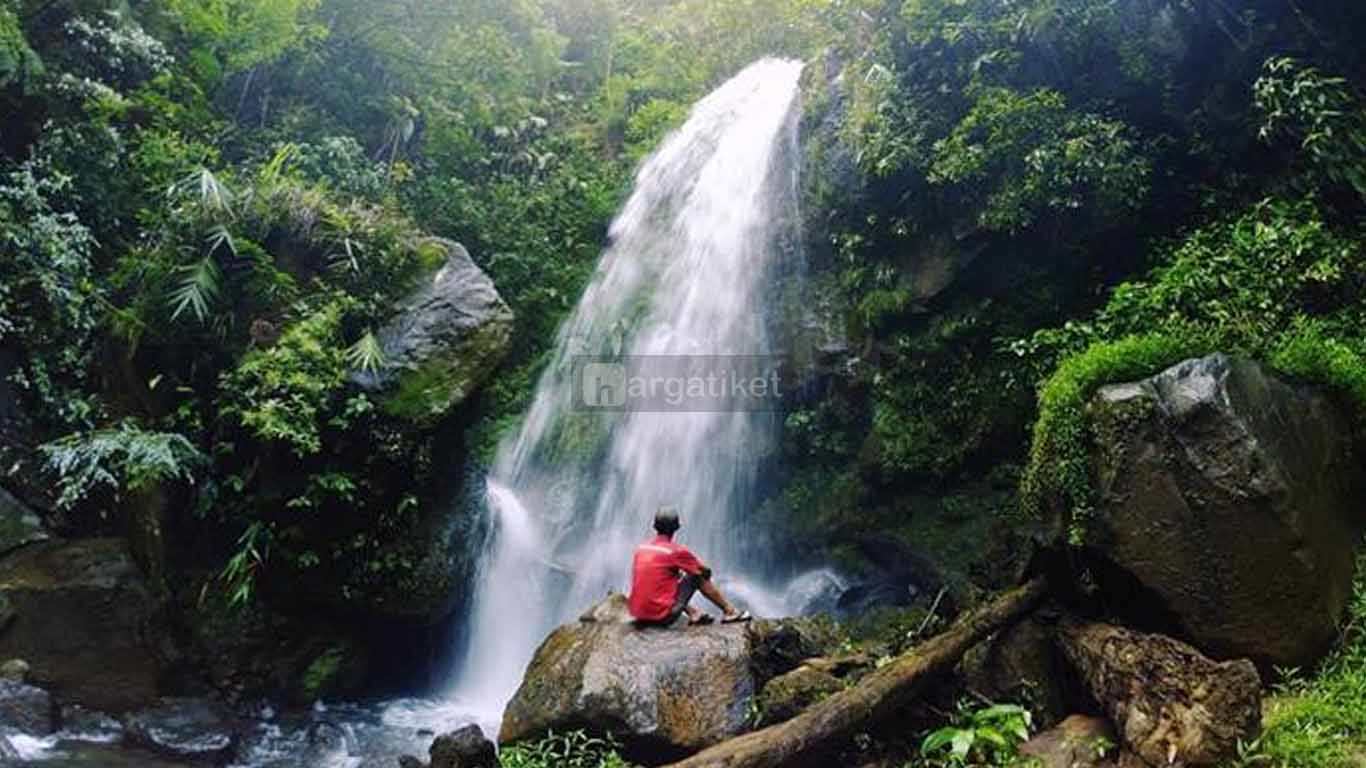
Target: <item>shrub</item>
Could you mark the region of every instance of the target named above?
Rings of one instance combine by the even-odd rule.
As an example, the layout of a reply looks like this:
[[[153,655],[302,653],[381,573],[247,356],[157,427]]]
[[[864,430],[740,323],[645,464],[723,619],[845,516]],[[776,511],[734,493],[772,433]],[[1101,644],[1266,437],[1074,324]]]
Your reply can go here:
[[[504,768],[631,768],[618,752],[619,743],[610,736],[601,738],[592,736],[582,731],[571,731],[558,734],[553,731],[539,741],[506,747],[501,750],[499,757]]]

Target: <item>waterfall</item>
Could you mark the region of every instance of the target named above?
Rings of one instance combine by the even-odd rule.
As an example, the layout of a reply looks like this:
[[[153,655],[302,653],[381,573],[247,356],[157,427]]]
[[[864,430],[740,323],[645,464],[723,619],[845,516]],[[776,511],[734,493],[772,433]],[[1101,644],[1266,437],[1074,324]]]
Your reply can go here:
[[[451,696],[495,724],[540,641],[556,625],[574,617],[611,590],[626,591],[633,548],[650,534],[650,520],[661,503],[679,507],[683,523],[679,538],[715,569],[719,586],[737,603],[766,615],[798,611],[810,585],[788,590],[786,574],[756,526],[746,527],[762,462],[772,460],[778,425],[776,413],[757,408],[587,409],[579,361],[585,356],[638,359],[673,370],[694,370],[729,356],[760,356],[774,353],[766,313],[795,238],[800,62],[767,58],[748,67],[697,104],[686,121],[638,170],[632,194],[610,227],[609,244],[586,291],[559,333],[556,349],[518,433],[503,442],[488,481],[487,506],[494,520],[480,568],[469,624],[470,641]]]

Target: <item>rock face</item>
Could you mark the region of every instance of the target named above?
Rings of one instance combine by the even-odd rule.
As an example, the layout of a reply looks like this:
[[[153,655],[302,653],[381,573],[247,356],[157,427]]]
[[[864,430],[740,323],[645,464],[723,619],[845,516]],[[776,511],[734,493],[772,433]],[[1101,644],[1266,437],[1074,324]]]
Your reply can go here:
[[[155,699],[162,663],[155,639],[163,636],[161,611],[122,539],[92,539],[72,542],[49,542],[31,545],[0,561],[0,592],[8,598],[17,616],[0,634],[0,658],[22,658],[30,664],[28,679],[65,700],[86,704],[105,711],[122,712],[144,706]]]
[[[378,373],[357,372],[352,379],[366,390],[386,393],[384,407],[391,413],[424,425],[438,420],[466,398],[491,373],[506,352],[513,327],[513,314],[489,278],[473,261],[463,246],[446,240],[431,240],[423,246],[443,249],[446,262],[422,286],[402,302],[398,313],[378,334],[386,365]]]
[[[1064,621],[1058,635],[1061,648],[1095,701],[1100,702],[1127,750],[1151,768],[1170,766],[1217,766],[1237,756],[1238,743],[1252,741],[1259,735],[1261,722],[1261,682],[1254,665],[1246,660],[1215,663],[1189,646],[1164,636],[1139,633],[1106,624]]]
[[[508,743],[535,738],[549,732],[581,728],[598,733],[611,733],[622,740],[628,759],[648,764],[664,763],[744,732],[751,724],[749,715],[756,692],[768,678],[763,675],[783,673],[797,664],[790,659],[808,649],[802,631],[777,622],[673,629],[638,628],[628,622],[623,595],[613,595],[609,607],[600,606],[591,612],[598,620],[564,625],[554,631],[538,650],[503,719],[498,741]]]
[[[146,748],[169,758],[213,765],[227,763],[232,757],[240,737],[236,719],[230,712],[211,702],[197,699],[166,699],[154,707],[128,717],[125,722],[125,738],[129,743]]]
[[[1095,467],[1099,503],[1094,519],[1088,522],[1087,544],[1101,561],[1097,576],[1111,600],[1131,620],[1164,626],[1218,658],[1250,657],[1260,665],[1309,667],[1331,647],[1351,591],[1354,553],[1362,528],[1357,464],[1351,456],[1347,420],[1328,398],[1274,379],[1252,362],[1215,355],[1179,364],[1147,380],[1102,388],[1091,405],[1097,444]]]

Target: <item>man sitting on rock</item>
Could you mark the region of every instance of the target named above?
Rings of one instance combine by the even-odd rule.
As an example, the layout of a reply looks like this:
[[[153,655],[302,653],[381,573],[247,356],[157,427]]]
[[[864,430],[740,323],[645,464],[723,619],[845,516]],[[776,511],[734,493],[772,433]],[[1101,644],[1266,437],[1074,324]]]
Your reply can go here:
[[[630,612],[640,626],[672,626],[685,612],[691,625],[712,624],[713,617],[688,604],[697,590],[723,611],[722,624],[749,621],[752,617],[748,611],[740,611],[730,604],[711,580],[711,571],[686,547],[672,540],[681,525],[676,507],[660,507],[654,519],[654,528],[658,535],[638,547],[633,557],[633,580],[628,602]]]

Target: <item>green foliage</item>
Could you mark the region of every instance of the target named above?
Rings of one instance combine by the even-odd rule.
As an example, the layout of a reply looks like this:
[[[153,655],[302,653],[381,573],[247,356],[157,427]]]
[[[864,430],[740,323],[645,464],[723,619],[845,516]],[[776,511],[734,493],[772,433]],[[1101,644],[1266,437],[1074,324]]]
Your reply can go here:
[[[15,84],[23,86],[35,80],[43,71],[42,62],[29,45],[16,15],[9,2],[0,4],[0,89]]]
[[[1366,199],[1366,111],[1346,79],[1326,76],[1317,69],[1287,57],[1274,57],[1267,60],[1262,75],[1254,86],[1255,101],[1265,118],[1258,135],[1265,141],[1273,141],[1284,136],[1295,138],[1314,172],[1329,182],[1347,185]]]
[[[978,94],[973,107],[945,138],[935,143],[928,178],[932,183],[953,184],[963,190],[963,196],[981,206],[980,225],[989,230],[1018,231],[1034,223],[1042,213],[1061,214],[1083,210],[1104,218],[1137,209],[1145,196],[1149,167],[1122,123],[1093,115],[1070,112],[1061,93],[1044,88],[1025,95],[1003,88],[985,88]]]
[[[921,754],[936,765],[981,766],[1007,766],[1015,764],[1019,745],[1029,738],[1032,716],[1027,708],[1016,705],[999,704],[976,709],[961,704],[955,723],[928,734],[921,747]]]
[[[196,473],[206,465],[206,459],[190,441],[180,434],[147,431],[130,421],[124,421],[114,428],[75,434],[41,446],[48,470],[57,477],[59,494],[57,500],[59,508],[70,509],[86,498],[93,490],[103,487],[115,491],[135,492],[166,481],[193,482]]]
[[[594,737],[582,731],[571,731],[564,733],[552,732],[538,741],[506,746],[500,750],[499,759],[504,768],[631,768],[629,764],[618,754],[619,743],[611,737]]]

